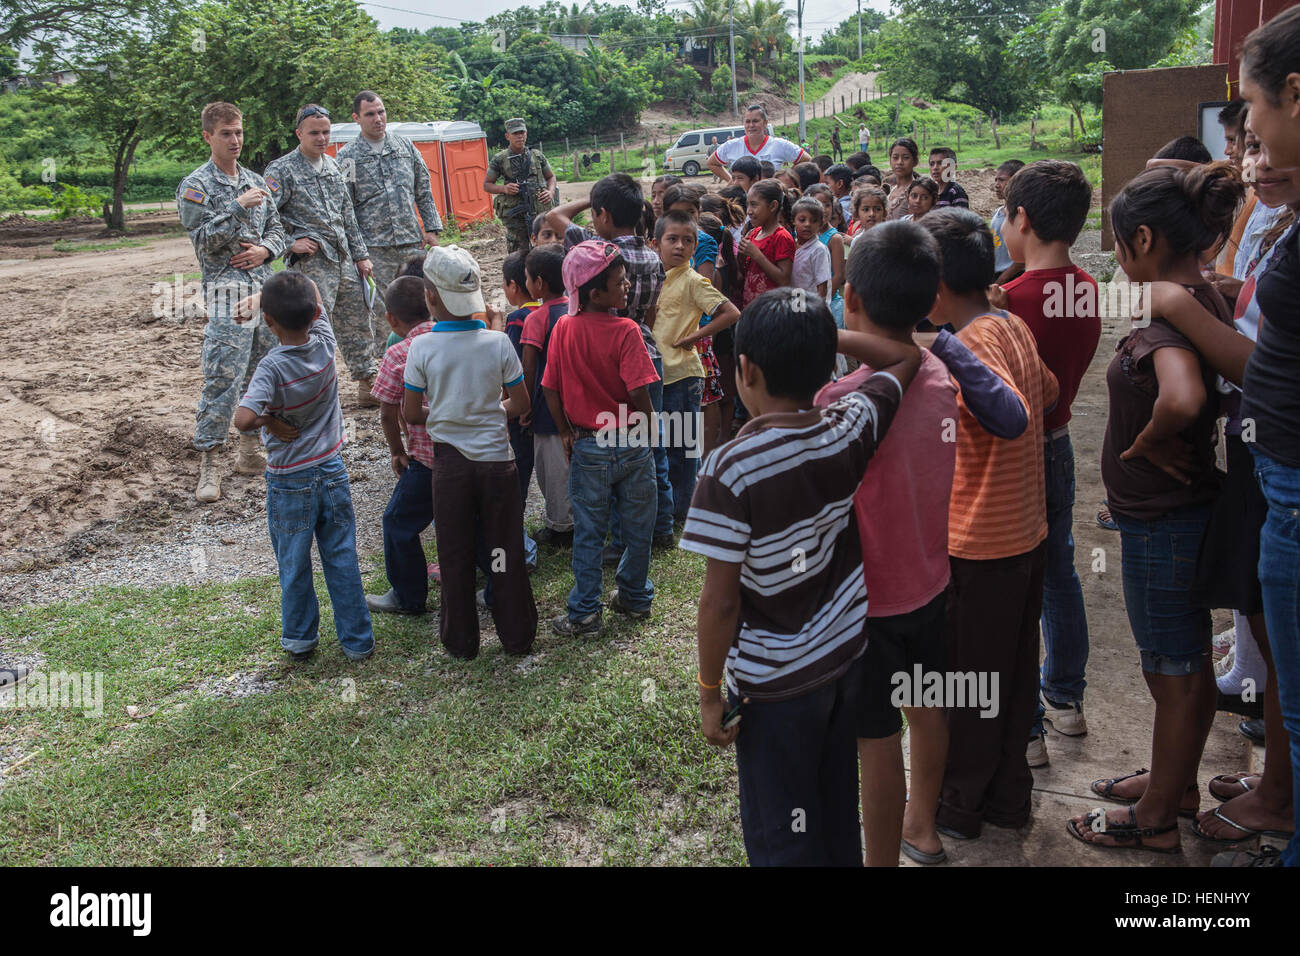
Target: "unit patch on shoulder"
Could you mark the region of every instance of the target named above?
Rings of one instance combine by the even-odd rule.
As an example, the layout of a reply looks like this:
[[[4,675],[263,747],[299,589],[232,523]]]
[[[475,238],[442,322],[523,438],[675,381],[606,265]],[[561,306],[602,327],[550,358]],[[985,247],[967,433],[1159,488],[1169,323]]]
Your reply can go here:
[[[280,185],[274,177],[268,175],[263,178],[269,190],[274,191],[279,191]]]
[[[199,189],[192,187],[184,189],[183,197],[185,199],[202,205],[206,200],[206,194]]]

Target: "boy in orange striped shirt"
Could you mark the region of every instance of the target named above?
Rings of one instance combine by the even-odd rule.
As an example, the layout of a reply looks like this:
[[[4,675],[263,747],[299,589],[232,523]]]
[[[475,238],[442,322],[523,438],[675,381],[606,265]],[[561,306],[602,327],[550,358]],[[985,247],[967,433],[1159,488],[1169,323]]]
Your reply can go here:
[[[1040,359],[1032,332],[1017,316],[991,309],[985,292],[995,275],[993,237],[983,219],[966,209],[948,208],[929,213],[920,223],[939,241],[943,281],[929,320],[936,325],[951,323],[961,341],[985,364],[1015,388],[1025,402],[1030,424],[1016,440],[997,439],[981,427],[960,398],[956,462],[950,506],[949,549],[952,571],[948,618],[950,628],[947,667],[950,674],[973,674],[980,685],[994,688],[991,706],[983,709],[948,702],[950,743],[937,821],[939,832],[961,840],[978,837],[983,822],[1016,829],[1028,823],[1033,780],[1023,746],[1033,720],[1038,696],[1039,633],[1047,534],[1042,435],[1044,412],[1057,402],[1057,380]]]

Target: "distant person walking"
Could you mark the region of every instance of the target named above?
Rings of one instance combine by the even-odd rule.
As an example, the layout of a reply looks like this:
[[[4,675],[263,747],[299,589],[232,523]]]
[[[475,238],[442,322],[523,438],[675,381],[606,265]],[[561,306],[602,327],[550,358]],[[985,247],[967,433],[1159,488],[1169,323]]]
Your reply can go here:
[[[871,137],[871,132],[865,124],[861,124],[859,129],[858,136],[859,150],[865,154],[869,153],[869,148]]]
[[[830,144],[833,157],[837,163],[842,160],[842,146],[840,138],[839,126],[834,126],[831,131]]]

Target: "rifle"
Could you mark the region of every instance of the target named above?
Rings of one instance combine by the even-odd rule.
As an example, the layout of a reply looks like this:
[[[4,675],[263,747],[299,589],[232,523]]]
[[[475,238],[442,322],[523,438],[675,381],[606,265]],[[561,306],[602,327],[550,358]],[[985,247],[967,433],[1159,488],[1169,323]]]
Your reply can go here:
[[[516,195],[520,202],[510,209],[503,218],[507,220],[523,216],[525,225],[529,225],[536,214],[537,184],[531,179],[531,163],[529,151],[523,153],[510,155],[511,177],[506,181],[516,183],[520,190]]]

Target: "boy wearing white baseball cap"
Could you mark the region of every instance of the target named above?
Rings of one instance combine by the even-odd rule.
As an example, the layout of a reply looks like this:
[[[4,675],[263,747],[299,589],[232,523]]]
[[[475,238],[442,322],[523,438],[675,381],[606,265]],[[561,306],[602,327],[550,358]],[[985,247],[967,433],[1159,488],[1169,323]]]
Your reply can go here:
[[[475,597],[476,533],[482,532],[489,557],[494,599],[491,610],[503,647],[509,654],[528,654],[536,634],[537,612],[525,564],[522,509],[516,468],[506,420],[529,412],[530,404],[520,361],[507,335],[486,328],[479,264],[466,250],[451,244],[429,249],[424,266],[426,304],[435,323],[430,333],[415,338],[406,361],[403,415],[409,424],[424,424],[434,449],[433,485],[434,523],[441,577],[440,640],[453,657],[474,658],[479,650],[479,623]],[[422,397],[428,400],[427,419],[422,407]],[[503,388],[509,397],[501,402]]]

